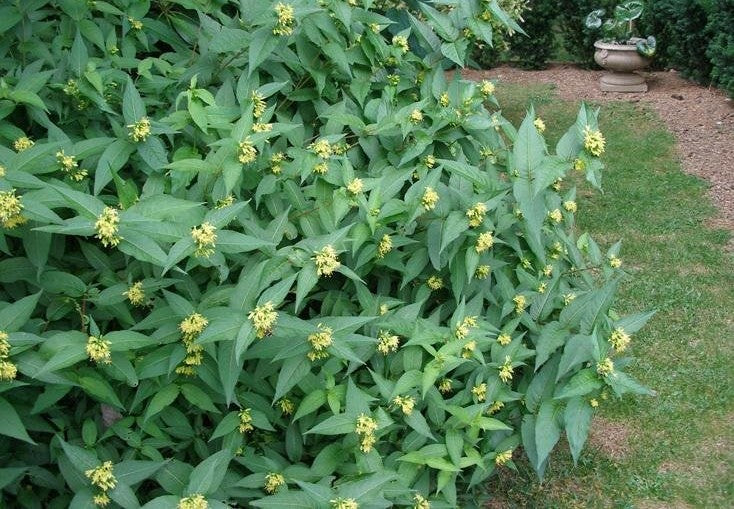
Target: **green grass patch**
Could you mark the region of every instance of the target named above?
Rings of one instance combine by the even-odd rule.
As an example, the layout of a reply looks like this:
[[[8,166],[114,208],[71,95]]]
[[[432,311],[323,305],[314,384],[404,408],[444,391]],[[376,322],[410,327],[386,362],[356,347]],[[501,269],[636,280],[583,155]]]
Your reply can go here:
[[[519,475],[503,475],[492,481],[491,493],[497,493],[496,506],[563,507],[734,507],[734,459],[730,442],[734,432],[734,385],[732,381],[734,322],[734,259],[726,250],[729,232],[709,228],[706,223],[716,212],[706,195],[706,182],[682,172],[675,155],[675,140],[655,113],[641,104],[614,102],[601,105],[600,126],[607,141],[602,195],[578,178],[579,203],[578,228],[589,232],[605,246],[623,239],[622,258],[629,275],[619,295],[618,308],[623,313],[653,309],[659,312],[633,340],[632,353],[638,360],[630,372],[658,394],[654,397],[627,398],[622,401],[603,403],[589,444],[578,466],[574,466],[567,451],[556,451],[545,480],[539,484],[530,468],[519,465]],[[579,104],[555,98],[552,85],[500,85],[497,91],[504,115],[517,123],[531,103],[548,127],[548,139],[553,144],[573,121]]]

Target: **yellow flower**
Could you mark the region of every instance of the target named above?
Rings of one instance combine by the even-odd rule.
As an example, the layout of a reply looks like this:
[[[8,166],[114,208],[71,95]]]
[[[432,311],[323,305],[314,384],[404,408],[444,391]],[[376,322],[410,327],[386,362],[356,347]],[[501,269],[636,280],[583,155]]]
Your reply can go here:
[[[359,509],[359,506],[356,500],[352,498],[343,498],[339,498],[330,500],[331,509]]]
[[[384,303],[380,305],[379,309],[379,313],[381,316],[386,314],[389,310],[388,305]]]
[[[275,493],[280,486],[285,484],[285,480],[284,476],[278,473],[271,473],[266,474],[265,479],[265,483],[264,490],[269,494]]]
[[[490,416],[491,415],[497,412],[503,408],[505,404],[501,401],[494,401],[492,405],[488,408],[487,412]]]
[[[404,415],[411,415],[415,405],[415,400],[412,396],[408,396],[402,397],[397,395],[392,402],[396,407],[400,407]]]
[[[258,120],[263,114],[267,108],[267,104],[263,95],[257,91],[252,91],[250,98],[253,104],[253,117]]]
[[[378,246],[377,253],[377,258],[384,258],[385,255],[391,251],[393,246],[391,237],[387,234],[384,234]]]
[[[397,86],[400,82],[401,79],[399,75],[391,74],[386,76],[386,78],[389,84],[393,86]]]
[[[439,200],[439,196],[437,192],[431,187],[426,187],[423,195],[421,199],[421,203],[424,209],[428,211],[433,210]]]
[[[66,172],[70,172],[77,168],[78,164],[74,156],[65,154],[64,150],[59,150],[55,155],[58,163],[62,170]]]
[[[273,127],[271,123],[267,123],[255,122],[252,127],[252,131],[258,133],[263,132],[267,132],[272,131],[272,127]]]
[[[413,509],[430,509],[431,506],[429,501],[421,495],[417,493],[416,493],[413,498],[414,502]]]
[[[4,359],[0,361],[0,381],[9,381],[15,379],[17,375],[17,368],[14,363]]]
[[[497,338],[497,342],[502,346],[506,346],[512,342],[512,338],[510,334],[504,333],[500,333]]]
[[[481,225],[483,221],[487,211],[487,206],[483,203],[479,202],[469,209],[467,210],[466,215],[469,219],[469,223],[470,227],[477,227]]]
[[[143,29],[143,24],[142,22],[131,17],[128,17],[128,20],[133,30],[139,31]]]
[[[456,326],[455,333],[456,338],[460,340],[465,338],[469,333],[471,328],[477,327],[477,316],[467,316]]]
[[[584,147],[591,155],[599,157],[603,154],[605,147],[605,140],[602,134],[599,130],[593,130],[587,125],[584,130]]]
[[[525,296],[523,295],[516,295],[513,299],[513,301],[515,305],[515,310],[517,314],[521,314],[523,312],[527,305],[527,301]]]
[[[324,159],[329,159],[333,153],[333,149],[329,141],[325,139],[319,139],[319,140],[309,145],[307,148],[320,157]]]
[[[537,288],[537,292],[542,294],[543,292],[544,294],[547,289],[547,283],[545,282],[543,282],[539,284]]]
[[[0,163],[0,178],[5,177],[6,173],[6,168],[2,165]]]
[[[574,293],[567,293],[569,294],[564,294],[563,297],[564,305],[568,305],[576,298],[576,294]]]
[[[197,312],[193,312],[179,323],[179,327],[183,340],[190,342],[194,341],[204,329],[205,329],[209,322],[204,316]]]
[[[578,158],[574,160],[573,165],[573,169],[577,171],[585,171],[586,167],[586,165],[584,161]]]
[[[0,331],[0,359],[8,358],[11,346],[8,340],[10,336],[4,331]]]
[[[143,306],[145,299],[145,293],[143,289],[143,285],[142,281],[138,281],[129,287],[127,291],[123,292],[123,295],[127,297],[131,304],[135,306]]]
[[[111,461],[106,461],[99,466],[85,471],[85,475],[91,482],[95,486],[105,492],[114,488],[118,484],[113,472],[113,465]]]
[[[318,276],[331,276],[341,265],[338,255],[331,244],[325,246],[319,251],[315,252],[315,255],[312,259],[314,260],[317,267],[317,272]]]
[[[596,364],[596,370],[599,375],[605,377],[614,374],[614,363],[610,358],[606,357],[606,358]]]
[[[204,222],[200,226],[191,228],[191,236],[196,245],[195,256],[200,257],[207,258],[213,254],[216,240],[217,240],[216,227],[208,222]]]
[[[281,163],[285,160],[285,156],[281,151],[272,155],[270,159],[271,164],[270,168],[273,173],[277,175],[281,173],[282,169]]]
[[[327,173],[329,169],[329,166],[327,162],[323,161],[322,162],[315,164],[312,170],[315,174],[323,175]]]
[[[563,217],[561,211],[557,208],[548,213],[548,218],[552,221],[556,223],[560,223],[563,219]]]
[[[485,80],[481,82],[480,89],[480,93],[485,97],[487,97],[493,94],[495,90],[495,86],[492,82]]]
[[[22,216],[21,212],[24,207],[21,200],[21,197],[16,196],[16,189],[12,189],[9,191],[4,191],[0,192],[0,224],[5,228],[12,229],[26,222],[26,218]]]
[[[533,266],[532,265],[531,261],[527,258],[526,257],[522,257],[520,260],[523,268],[529,269]]]
[[[85,179],[88,175],[88,171],[85,169],[79,169],[70,173],[69,174],[69,178],[76,182],[80,182]]]
[[[249,164],[255,161],[257,157],[258,152],[251,140],[248,137],[238,144],[238,159],[240,163],[245,164]]]
[[[378,341],[377,350],[384,355],[387,355],[391,352],[396,352],[399,346],[400,341],[398,335],[392,335],[386,331],[379,331],[378,336]]]
[[[248,314],[248,318],[252,323],[256,331],[257,338],[262,338],[270,334],[277,320],[278,314],[275,310],[274,304],[270,301],[268,301],[261,306],[257,306]]]
[[[621,352],[625,350],[629,344],[631,340],[630,335],[625,332],[623,328],[617,327],[612,332],[609,341],[616,351]]]
[[[215,209],[222,209],[232,205],[235,201],[234,195],[230,194],[225,197],[221,199],[217,200],[216,204],[215,205]]]
[[[295,20],[293,7],[289,4],[279,3],[274,8],[277,15],[277,23],[273,30],[273,34],[281,36],[293,34],[293,25]]]
[[[110,364],[111,362],[111,353],[110,348],[111,342],[100,337],[93,336],[89,336],[86,346],[86,351],[90,359],[97,363]]]
[[[567,211],[573,213],[577,212],[577,203],[572,200],[568,200],[563,202],[563,208]]]
[[[136,122],[132,124],[126,126],[128,129],[128,134],[131,140],[135,142],[144,142],[149,136],[151,132],[151,126],[150,121],[147,116],[143,116]]]
[[[506,383],[511,380],[512,380],[513,376],[514,370],[510,356],[506,356],[503,364],[500,368],[499,373],[499,377],[502,381]]]
[[[491,271],[491,267],[488,265],[482,265],[478,266],[475,272],[475,277],[478,279],[482,280],[487,279]]]
[[[619,258],[615,256],[610,256],[609,259],[609,263],[610,267],[615,268],[619,268],[622,264],[622,260]]]
[[[291,415],[295,409],[295,407],[294,403],[290,400],[286,398],[282,398],[278,403],[280,407],[281,411],[284,415]]]
[[[439,99],[439,103],[442,107],[447,108],[450,104],[450,98],[448,92],[444,91],[440,96]]]
[[[543,133],[546,129],[546,125],[542,119],[538,117],[538,118],[535,119],[533,123],[539,133]]]
[[[470,359],[472,356],[477,344],[475,340],[471,340],[464,345],[462,349],[462,357],[466,359]]]
[[[99,239],[104,247],[117,246],[122,239],[118,232],[120,219],[118,210],[112,207],[105,207],[95,223],[95,227],[96,233],[95,237]]]
[[[552,185],[551,187],[556,191],[560,191],[563,180],[562,178],[558,178]]]
[[[358,416],[355,428],[355,433],[360,436],[361,441],[360,450],[364,453],[369,453],[376,442],[376,438],[374,434],[378,427],[377,421],[373,418],[363,413]]]
[[[513,452],[512,450],[508,450],[497,454],[495,458],[495,462],[497,466],[501,466],[505,464],[512,459]]]
[[[252,423],[251,408],[246,408],[239,411],[238,415],[239,419],[239,423],[238,428],[239,432],[243,434],[254,430]]]
[[[392,38],[392,42],[393,46],[399,48],[402,53],[405,54],[410,50],[407,38],[404,36],[397,35]]]
[[[347,184],[347,189],[350,194],[356,195],[362,192],[363,188],[363,181],[359,178],[355,178]]]
[[[471,389],[472,394],[477,398],[477,401],[481,402],[486,399],[487,387],[487,383],[482,383],[475,386]]]
[[[452,382],[451,380],[447,378],[443,378],[439,383],[438,385],[438,389],[442,394],[446,394],[451,392],[452,390]]]
[[[319,332],[313,333],[308,336],[308,340],[311,345],[311,350],[306,356],[312,361],[328,357],[328,352],[325,350],[333,344],[333,329],[322,324],[318,324]]]
[[[98,506],[102,507],[106,507],[110,502],[111,501],[109,497],[106,493],[102,492],[104,493],[100,493],[93,496],[93,503]]]
[[[180,499],[177,506],[177,509],[208,509],[209,505],[207,501],[202,494],[197,493]]]
[[[25,136],[16,139],[13,143],[13,147],[16,152],[21,152],[33,146],[35,142]]]
[[[597,399],[593,398],[589,400],[589,403],[592,408],[597,408],[599,405],[599,403]]]
[[[422,112],[418,109],[414,109],[410,114],[410,121],[415,124],[417,124],[421,122],[421,120],[422,122],[424,117]]]
[[[480,253],[485,252],[493,246],[494,240],[492,232],[488,231],[489,232],[483,232],[479,234],[475,248],[475,252]]]
[[[427,286],[432,290],[437,290],[442,289],[444,285],[443,281],[441,277],[436,275],[432,275],[427,281]]]
[[[551,277],[551,276],[553,272],[553,265],[547,264],[543,269],[543,274],[547,277]]]

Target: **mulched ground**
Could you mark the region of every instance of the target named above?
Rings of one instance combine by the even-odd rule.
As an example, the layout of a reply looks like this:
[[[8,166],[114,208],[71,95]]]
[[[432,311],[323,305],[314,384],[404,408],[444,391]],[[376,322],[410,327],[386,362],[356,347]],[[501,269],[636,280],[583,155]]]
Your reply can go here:
[[[627,93],[601,92],[597,82],[603,71],[583,70],[569,64],[554,64],[548,69],[540,71],[528,71],[504,66],[485,71],[466,70],[463,75],[471,79],[491,79],[511,83],[547,83],[555,85],[560,97],[569,100],[584,100],[592,102],[620,101],[639,102],[649,105],[657,112],[677,138],[679,158],[685,172],[699,176],[709,182],[712,202],[719,208],[719,216],[712,221],[712,226],[734,231],[734,102],[720,90],[704,87],[682,79],[675,71],[647,72],[649,89],[647,93]]]

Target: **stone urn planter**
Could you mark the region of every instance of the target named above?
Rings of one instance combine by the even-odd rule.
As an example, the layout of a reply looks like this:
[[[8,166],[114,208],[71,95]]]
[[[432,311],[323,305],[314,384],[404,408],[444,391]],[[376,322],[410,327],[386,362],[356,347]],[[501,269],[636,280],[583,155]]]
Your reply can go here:
[[[650,59],[639,54],[636,48],[637,41],[642,39],[635,38],[630,40],[628,44],[618,44],[599,41],[593,43],[596,49],[594,57],[596,63],[608,71],[600,79],[600,87],[602,91],[619,92],[646,92],[648,88],[644,77],[636,72],[645,68],[650,64]]]

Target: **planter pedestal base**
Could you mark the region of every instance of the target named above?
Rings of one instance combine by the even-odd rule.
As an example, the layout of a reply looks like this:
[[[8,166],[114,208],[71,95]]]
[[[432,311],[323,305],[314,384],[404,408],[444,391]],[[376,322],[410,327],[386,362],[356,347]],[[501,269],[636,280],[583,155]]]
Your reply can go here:
[[[626,93],[635,92],[647,92],[648,87],[644,77],[638,74],[634,73],[608,72],[599,79],[601,91]]]

